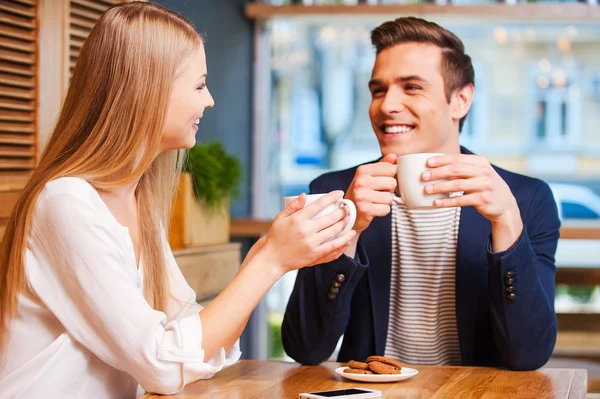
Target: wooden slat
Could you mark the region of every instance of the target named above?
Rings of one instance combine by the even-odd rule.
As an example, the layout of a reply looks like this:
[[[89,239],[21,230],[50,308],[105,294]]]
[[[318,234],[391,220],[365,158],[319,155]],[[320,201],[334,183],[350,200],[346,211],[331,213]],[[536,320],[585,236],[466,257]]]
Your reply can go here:
[[[32,90],[19,88],[10,87],[6,86],[7,87],[2,87],[0,92],[0,96],[4,97],[9,98],[24,100],[34,100],[35,96]]]
[[[600,7],[583,3],[575,4],[522,3],[514,5],[509,5],[504,3],[488,4],[456,5],[439,5],[427,3],[415,4],[381,5],[374,6],[362,4],[352,6],[338,5],[307,6],[292,4],[277,6],[252,2],[248,2],[245,11],[247,17],[260,20],[267,20],[279,18],[292,18],[310,22],[319,21],[332,21],[353,16],[359,16],[363,18],[369,16],[388,16],[393,15],[397,17],[407,15],[426,17],[439,16],[453,16],[457,18],[485,20],[522,21],[595,21],[600,20]]]
[[[13,3],[19,3],[25,5],[31,6],[35,6],[38,4],[39,0],[12,0]]]
[[[179,250],[174,250],[173,254],[187,282],[194,290],[198,299],[202,300],[209,297],[213,297],[220,293],[233,278],[237,272],[241,263],[240,254],[241,247],[239,243],[230,243],[222,245],[215,245]]]
[[[17,51],[30,54],[35,52],[36,46],[34,42],[28,42],[20,40],[15,40],[8,38],[0,38],[0,48]]]
[[[29,123],[30,124],[8,123],[0,123],[0,132],[6,133],[25,134],[31,134],[35,133],[33,124]]]
[[[13,14],[19,16],[26,17],[35,18],[35,10],[31,7],[26,6],[18,4],[15,2],[3,0],[0,3],[0,11],[4,11],[10,14]]]
[[[36,156],[35,149],[31,146],[14,146],[4,145],[0,143],[0,157],[13,158],[32,158]]]
[[[22,65],[14,64],[0,60],[0,72],[8,73],[10,74],[22,76],[33,77],[35,73],[33,66],[26,66]]]
[[[35,108],[33,104],[20,101],[17,101],[0,97],[0,108],[11,110],[35,111]]]
[[[14,203],[35,165],[37,152],[36,145],[37,138],[35,120],[36,98],[36,86],[35,75],[37,68],[37,20],[36,16],[38,0],[0,0],[0,205],[0,228],[4,219],[8,217]]]
[[[78,50],[70,49],[69,55],[70,53],[70,59],[72,60],[76,60],[78,58],[79,54],[80,51]]]
[[[20,172],[7,174],[6,172],[0,172],[0,191],[18,191],[23,189],[26,185],[30,178],[32,172]]]
[[[79,17],[80,16],[73,15],[70,20],[71,24],[71,25],[90,30],[94,27],[95,23],[96,22],[93,22],[88,19]]]
[[[102,4],[96,1],[82,0],[71,0],[71,4],[77,5],[83,8],[98,11],[102,13],[108,9],[109,7],[108,5]]]
[[[71,27],[70,32],[70,37],[73,38],[77,38],[85,40],[87,37],[89,33],[89,31]]]
[[[35,89],[33,78],[27,78],[13,75],[0,72],[0,85],[3,85],[16,87],[30,89]]]
[[[78,38],[72,37],[70,39],[70,47],[76,49],[80,49],[82,48],[85,41]]]
[[[600,313],[557,313],[558,329],[564,331],[596,331],[596,332],[600,331]]]
[[[273,220],[249,219],[243,219],[232,219],[231,224],[231,228],[230,233],[231,237],[240,238],[258,238],[264,234],[266,234],[271,226]]]
[[[10,15],[4,11],[0,11],[0,24],[4,24],[19,28],[34,30],[35,28],[34,21],[30,18],[19,17],[14,15]]]
[[[28,135],[16,135],[6,134],[0,133],[0,143],[6,144],[25,145],[31,145],[35,144],[35,137]]]
[[[6,192],[0,192],[0,218],[5,218],[9,217],[13,207],[19,197],[20,191],[10,191]]]
[[[8,26],[0,24],[0,35],[8,37],[22,40],[30,42],[34,42],[36,38],[34,31],[21,29],[19,28],[15,28]]]
[[[34,168],[35,164],[33,159],[16,159],[0,158],[0,169],[11,170],[29,170]]]
[[[1,218],[0,221],[0,241],[1,241],[4,234],[5,229],[8,222],[8,218]]]
[[[25,112],[11,111],[0,109],[0,122],[8,121],[13,122],[30,122],[34,119],[34,115],[30,112]]]
[[[27,65],[33,65],[35,61],[35,58],[33,54],[29,54],[18,52],[8,50],[4,50],[0,49],[0,60],[15,63]]]
[[[70,13],[71,17],[75,16],[88,19],[88,20],[93,21],[97,21],[101,15],[103,13],[99,12],[91,12],[88,10],[83,9],[75,7],[72,6],[71,9]]]
[[[563,239],[589,239],[600,240],[600,227],[567,227],[563,226],[560,230],[560,237]]]
[[[557,269],[555,280],[556,284],[562,284],[584,286],[595,286],[600,285],[600,269],[588,268],[579,268],[561,267]]]

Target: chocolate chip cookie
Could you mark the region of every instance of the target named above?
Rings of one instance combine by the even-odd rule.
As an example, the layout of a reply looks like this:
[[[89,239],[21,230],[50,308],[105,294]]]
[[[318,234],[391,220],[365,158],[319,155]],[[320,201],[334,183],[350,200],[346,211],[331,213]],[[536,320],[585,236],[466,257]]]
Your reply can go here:
[[[400,368],[384,363],[377,361],[372,361],[368,363],[369,368],[375,373],[378,374],[401,374],[401,372]]]
[[[355,369],[368,370],[369,368],[367,363],[360,362],[353,360],[352,360],[348,362],[347,366],[353,369]]]
[[[400,369],[402,368],[402,364],[398,361],[392,358],[384,356],[370,356],[366,359],[366,363],[374,362],[378,362],[386,364],[397,368]]]

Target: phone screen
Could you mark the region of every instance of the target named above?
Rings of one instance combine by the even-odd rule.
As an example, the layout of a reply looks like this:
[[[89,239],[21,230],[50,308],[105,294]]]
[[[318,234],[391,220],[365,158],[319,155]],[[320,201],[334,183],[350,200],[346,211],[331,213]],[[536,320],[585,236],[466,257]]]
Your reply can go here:
[[[311,394],[315,395],[319,395],[325,397],[334,397],[346,395],[355,395],[367,393],[371,393],[372,392],[360,389],[351,388],[353,389],[347,389],[330,391],[316,392],[311,392]]]

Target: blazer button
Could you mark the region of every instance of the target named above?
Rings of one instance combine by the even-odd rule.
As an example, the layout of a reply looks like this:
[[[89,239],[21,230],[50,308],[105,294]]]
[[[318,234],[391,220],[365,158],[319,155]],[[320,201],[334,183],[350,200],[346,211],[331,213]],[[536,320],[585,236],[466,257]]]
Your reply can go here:
[[[329,291],[331,293],[329,294],[337,295],[339,292],[339,288],[331,287]]]
[[[508,297],[506,298],[511,300],[515,298],[517,296],[513,293],[511,293],[507,296]]]
[[[339,281],[335,281],[332,283],[332,287],[338,288],[341,287],[341,283],[337,282]]]
[[[505,282],[506,285],[510,285],[513,284],[514,280],[512,278],[508,278]]]
[[[329,294],[328,297],[329,300],[331,301],[336,300],[334,299],[338,296],[334,294]]]
[[[508,293],[512,293],[514,289],[514,287],[512,286],[510,286],[505,289],[505,291]]]
[[[345,276],[342,274],[338,274],[336,277],[337,282],[342,283],[345,281]]]
[[[506,272],[508,273],[505,273],[504,277],[508,279],[512,277],[512,273],[510,272]]]

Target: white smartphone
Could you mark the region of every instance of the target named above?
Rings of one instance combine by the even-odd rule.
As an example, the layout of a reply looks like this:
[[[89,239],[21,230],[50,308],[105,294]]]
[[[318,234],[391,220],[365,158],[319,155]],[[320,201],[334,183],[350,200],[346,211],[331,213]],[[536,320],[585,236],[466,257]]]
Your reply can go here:
[[[333,390],[327,391],[306,393],[302,393],[299,395],[299,399],[315,399],[338,398],[359,399],[382,398],[382,392],[377,390],[373,390],[361,388],[348,388],[350,389]]]

